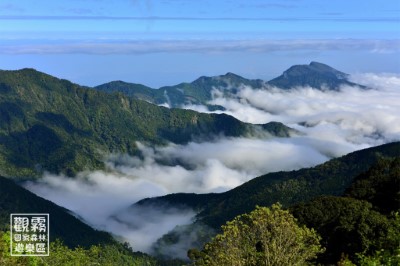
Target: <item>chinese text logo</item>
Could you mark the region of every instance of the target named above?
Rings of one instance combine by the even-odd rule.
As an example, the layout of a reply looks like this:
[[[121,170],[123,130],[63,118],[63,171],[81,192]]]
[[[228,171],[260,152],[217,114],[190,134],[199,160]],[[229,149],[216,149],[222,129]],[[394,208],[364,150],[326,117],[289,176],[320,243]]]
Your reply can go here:
[[[11,252],[10,250],[11,256],[49,256],[49,214],[10,214],[10,223],[11,239],[10,244]]]

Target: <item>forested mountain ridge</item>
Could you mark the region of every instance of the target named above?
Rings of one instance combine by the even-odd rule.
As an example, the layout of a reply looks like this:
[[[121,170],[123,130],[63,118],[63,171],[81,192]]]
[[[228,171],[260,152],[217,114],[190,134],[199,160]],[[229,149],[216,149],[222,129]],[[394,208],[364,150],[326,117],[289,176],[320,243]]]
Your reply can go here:
[[[350,86],[357,86],[361,88],[365,88],[365,86],[348,81],[349,75],[324,64],[316,62],[312,62],[308,65],[295,65],[291,67],[278,77],[266,82],[259,79],[247,79],[235,74],[229,72],[224,75],[209,77],[203,76],[190,83],[186,82],[171,86],[165,86],[158,89],[154,89],[140,84],[130,83],[119,81],[115,81],[103,84],[95,87],[96,89],[110,93],[119,92],[123,93],[128,96],[145,100],[157,104],[167,104],[168,106],[178,108],[188,104],[199,104],[206,105],[211,110],[221,108],[221,106],[210,106],[206,103],[213,99],[213,92],[217,90],[228,96],[236,94],[242,87],[250,87],[254,89],[265,89],[271,86],[286,90],[298,87],[312,87],[318,89],[339,90],[341,86],[345,85]]]
[[[128,83],[121,81],[115,81],[96,86],[95,89],[109,93],[120,92],[128,96],[137,98],[157,104],[166,104],[171,107],[180,107],[186,104],[205,104],[212,99],[212,94],[214,89],[222,90],[226,93],[235,93],[239,87],[250,86],[254,88],[260,88],[266,84],[261,80],[250,80],[229,72],[224,75],[209,77],[203,76],[190,83],[185,82],[172,86],[165,86],[158,89],[154,89],[140,84]],[[223,108],[219,106],[209,106],[209,108]]]
[[[270,207],[257,206],[254,210],[238,216],[221,227],[220,233],[204,246],[200,252],[196,247],[189,250],[188,255],[194,263],[190,265],[240,265],[240,263],[256,265],[381,265],[396,266],[400,264],[400,251],[399,247],[400,233],[399,201],[398,192],[400,181],[400,157],[393,158],[379,158],[376,164],[355,178],[343,196],[319,196],[309,201],[296,204],[287,210],[283,210],[280,204],[274,204]],[[273,262],[268,264],[264,261]]]
[[[196,194],[179,193],[156,198],[144,199],[133,205],[136,211],[154,206],[169,208],[180,208],[191,207],[199,212],[194,223],[177,227],[158,240],[153,249],[164,256],[177,245],[189,242],[192,248],[200,248],[214,236],[221,226],[230,221],[239,215],[252,212],[258,206],[270,206],[278,202],[290,210],[300,223],[316,230],[322,237],[322,246],[327,250],[319,255],[315,265],[335,264],[341,261],[377,261],[386,265],[398,265],[396,257],[399,252],[398,247],[400,220],[395,212],[400,210],[398,194],[400,178],[400,142],[395,142],[354,152],[339,158],[333,159],[318,166],[295,171],[272,173],[253,179],[244,184],[224,193]],[[192,255],[201,257],[205,253],[191,250]],[[211,226],[212,231],[205,229],[204,224]],[[188,234],[191,240],[185,239]],[[193,238],[194,233],[198,238]]]
[[[247,135],[259,130],[283,136],[288,136],[290,129],[279,123],[274,123],[257,126],[243,123],[233,117],[223,114],[202,114],[192,111],[165,108],[119,94],[109,94],[85,87],[30,69],[24,69],[16,71],[0,71],[0,175],[25,177],[38,175],[44,170],[55,172],[63,172],[70,176],[85,169],[102,169],[104,153],[119,152],[133,154],[137,151],[136,140],[153,144],[185,143],[196,137],[209,138],[216,135],[235,136]]]
[[[138,202],[134,205],[145,208],[147,204],[151,205],[153,204],[171,206],[187,206],[199,211],[197,217],[198,221],[205,223],[216,229],[227,221],[240,214],[252,211],[256,205],[263,206],[269,206],[274,203],[279,202],[285,206],[289,206],[296,203],[308,201],[315,197],[322,195],[342,195],[352,182],[355,177],[366,171],[381,158],[395,158],[400,157],[400,141],[391,143],[354,152],[339,158],[336,158],[317,166],[310,168],[305,168],[295,171],[270,173],[253,179],[233,189],[223,193],[201,194],[186,194],[184,193],[172,194],[161,197],[145,199]]]
[[[392,159],[381,159],[367,170],[354,178],[352,183],[341,197],[335,196],[320,196],[308,202],[304,202],[294,205],[290,209],[299,222],[315,229],[322,237],[322,243],[326,250],[319,258],[319,262],[325,264],[348,260],[364,265],[400,265],[400,248],[399,244],[400,238],[400,197],[399,193],[400,185],[400,156]]]

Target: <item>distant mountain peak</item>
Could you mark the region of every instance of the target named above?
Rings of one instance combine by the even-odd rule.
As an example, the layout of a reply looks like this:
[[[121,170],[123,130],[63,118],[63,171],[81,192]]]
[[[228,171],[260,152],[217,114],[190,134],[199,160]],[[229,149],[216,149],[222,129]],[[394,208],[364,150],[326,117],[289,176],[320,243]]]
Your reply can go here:
[[[332,90],[339,90],[341,86],[345,85],[354,86],[358,86],[358,84],[353,83],[347,80],[349,75],[334,68],[328,65],[313,61],[308,65],[295,65],[284,71],[282,75],[276,78],[269,81],[268,84],[277,87],[284,89],[289,89],[297,87],[311,87],[319,89],[326,88]]]
[[[347,78],[349,75],[343,72],[337,70],[332,67],[325,64],[313,61],[308,65],[312,68],[319,71],[327,73],[333,73],[339,78]]]
[[[122,84],[128,84],[130,83],[120,80],[117,80],[113,81],[109,82],[109,83]]]
[[[311,61],[309,65],[309,66],[316,67],[322,67],[326,68],[333,69],[333,68],[325,64],[319,62],[313,61]]]
[[[201,82],[203,83],[206,82],[212,82],[217,80],[221,81],[230,82],[243,82],[248,80],[246,79],[241,76],[231,72],[227,72],[227,73],[223,75],[213,76],[202,76],[190,83],[193,84]]]
[[[23,68],[19,70],[22,71],[26,71],[39,72],[39,71],[33,68]]]
[[[226,74],[221,76],[221,77],[234,78],[238,78],[245,79],[241,76],[231,72],[227,72]]]

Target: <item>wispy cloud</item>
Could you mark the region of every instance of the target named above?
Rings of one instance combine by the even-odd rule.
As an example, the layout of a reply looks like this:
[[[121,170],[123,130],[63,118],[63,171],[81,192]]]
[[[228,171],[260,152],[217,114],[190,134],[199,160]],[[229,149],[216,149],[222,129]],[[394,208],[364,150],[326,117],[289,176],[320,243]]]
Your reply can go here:
[[[187,52],[210,53],[237,52],[246,52],[261,53],[279,51],[314,50],[315,51],[339,51],[352,50],[356,51],[360,50],[374,52],[380,52],[391,53],[400,51],[400,40],[372,40],[350,39],[327,39],[323,40],[309,39],[283,40],[217,40],[213,39],[207,40],[191,40],[89,40],[85,41],[75,40],[42,40],[38,41],[22,40],[15,40],[3,41],[0,45],[0,54],[72,54],[76,53],[89,54],[138,54],[168,52]]]
[[[4,15],[0,16],[0,20],[142,20],[146,21],[148,20],[155,21],[153,20],[164,21],[274,21],[281,22],[286,21],[290,22],[303,21],[322,21],[345,22],[399,22],[400,18],[396,17],[324,17],[274,17],[199,17],[171,16],[96,16],[74,15],[56,15],[52,16],[46,15]]]
[[[91,9],[85,8],[63,8],[63,12],[64,11],[68,13],[75,14],[77,16],[83,16],[92,14],[95,12]]]
[[[21,13],[22,12],[26,10],[22,7],[14,4],[9,3],[7,4],[1,4],[0,7],[0,11],[8,11]]]
[[[319,15],[328,16],[340,16],[344,15],[344,13],[336,12],[323,12],[319,13]]]
[[[282,1],[280,2],[275,2],[267,3],[263,2],[259,3],[248,3],[248,2],[240,4],[239,7],[242,8],[252,8],[271,9],[291,9],[296,8],[299,6],[295,3],[283,3]]]

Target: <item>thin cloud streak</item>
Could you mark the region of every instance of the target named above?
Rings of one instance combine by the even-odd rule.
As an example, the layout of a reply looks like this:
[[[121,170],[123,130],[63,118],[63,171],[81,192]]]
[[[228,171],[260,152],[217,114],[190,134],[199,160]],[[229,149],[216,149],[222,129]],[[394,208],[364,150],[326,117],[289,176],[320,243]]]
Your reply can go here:
[[[39,15],[26,15],[22,16],[0,16],[0,20],[133,20],[156,21],[154,20],[163,21],[233,21],[276,21],[280,22],[285,21],[293,22],[302,21],[322,21],[345,22],[399,22],[400,18],[396,17],[366,17],[354,18],[332,17],[327,18],[325,17],[179,17],[157,16],[147,16],[143,17],[129,16],[83,16],[72,15],[68,16],[64,15],[57,16]]]
[[[0,54],[74,54],[78,53],[83,54],[133,54],[183,52],[203,52],[207,53],[244,52],[263,53],[267,52],[282,51],[310,50],[317,51],[343,51],[348,50],[392,53],[400,51],[400,40],[396,39],[388,40],[346,39],[302,39],[280,40],[195,40],[181,40],[82,40],[78,41],[68,40],[44,40],[36,41],[18,40],[11,40],[0,45]]]

